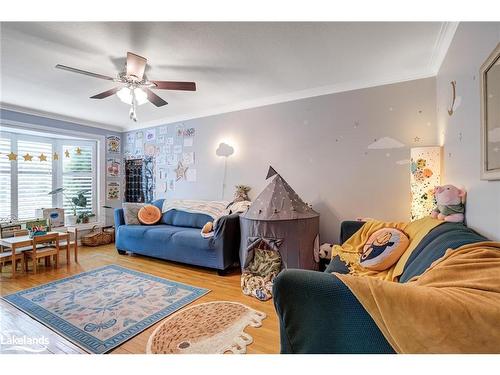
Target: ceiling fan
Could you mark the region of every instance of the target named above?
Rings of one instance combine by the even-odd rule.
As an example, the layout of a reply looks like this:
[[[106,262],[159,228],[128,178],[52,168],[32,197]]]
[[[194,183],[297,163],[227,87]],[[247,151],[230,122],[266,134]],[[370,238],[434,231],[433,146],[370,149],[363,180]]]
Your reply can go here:
[[[122,85],[92,96],[91,99],[103,99],[112,95],[116,94],[121,101],[131,106],[129,116],[133,121],[137,121],[136,107],[149,101],[158,107],[168,104],[167,102],[150,90],[153,89],[194,91],[196,91],[196,84],[192,82],[161,81],[150,80],[144,75],[147,62],[147,59],[131,52],[127,52],[127,56],[126,65],[123,71],[118,73],[117,77],[115,78],[59,64],[55,66],[56,68],[97,78],[111,81],[122,84]]]

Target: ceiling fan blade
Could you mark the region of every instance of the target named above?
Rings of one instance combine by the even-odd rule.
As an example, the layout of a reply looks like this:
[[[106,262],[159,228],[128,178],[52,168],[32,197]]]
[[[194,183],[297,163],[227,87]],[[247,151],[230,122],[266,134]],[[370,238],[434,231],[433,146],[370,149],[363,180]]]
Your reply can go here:
[[[71,72],[82,74],[96,78],[114,81],[114,78],[107,76],[82,70],[80,69],[74,68],[59,64],[58,64],[54,67],[56,68],[64,70]]]
[[[148,100],[153,104],[158,107],[168,104],[167,102],[150,90],[146,88],[144,88],[142,89],[146,92]]]
[[[118,87],[114,87],[116,88],[113,88],[104,92],[97,94],[89,98],[94,99],[103,99],[112,95],[116,94],[119,89],[121,89]]]
[[[144,72],[146,67],[147,59],[143,57],[130,52],[127,52],[126,72],[127,76],[132,76],[136,77],[139,82],[143,79]]]
[[[186,82],[164,81],[150,81],[152,82],[157,86],[153,88],[159,89],[174,90],[196,91],[196,84],[193,82]]]

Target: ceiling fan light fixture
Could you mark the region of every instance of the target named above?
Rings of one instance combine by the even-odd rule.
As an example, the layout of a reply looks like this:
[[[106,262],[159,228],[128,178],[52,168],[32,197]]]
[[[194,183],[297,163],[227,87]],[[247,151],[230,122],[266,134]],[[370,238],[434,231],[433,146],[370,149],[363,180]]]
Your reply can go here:
[[[122,102],[126,104],[131,105],[132,103],[132,90],[128,87],[124,87],[118,91],[117,95]],[[147,101],[148,103],[147,95],[142,89],[138,88],[133,88],[137,106],[138,105],[141,105],[146,103]]]

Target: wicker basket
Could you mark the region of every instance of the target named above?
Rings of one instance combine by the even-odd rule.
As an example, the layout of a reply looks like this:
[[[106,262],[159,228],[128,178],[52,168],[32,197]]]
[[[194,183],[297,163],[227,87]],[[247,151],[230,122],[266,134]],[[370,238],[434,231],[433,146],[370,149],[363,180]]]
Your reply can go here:
[[[112,243],[114,240],[114,228],[103,228],[99,231],[95,225],[88,234],[82,236],[81,239],[82,244],[86,246],[96,246],[108,244]]]

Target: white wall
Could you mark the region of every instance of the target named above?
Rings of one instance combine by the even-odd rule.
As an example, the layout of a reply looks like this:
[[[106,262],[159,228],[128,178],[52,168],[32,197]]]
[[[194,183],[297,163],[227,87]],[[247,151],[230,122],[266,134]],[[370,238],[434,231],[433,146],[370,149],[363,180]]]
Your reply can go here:
[[[435,122],[435,78],[430,78],[306,99],[186,121],[184,127],[197,129],[193,147],[184,150],[195,152],[197,175],[197,183],[181,182],[177,184],[175,192],[167,192],[167,197],[199,199],[220,199],[224,160],[214,154],[219,141],[226,139],[235,146],[236,152],[228,161],[227,189],[225,199],[231,199],[236,184],[246,184],[252,186],[251,197],[255,197],[266,185],[265,178],[268,166],[272,164],[306,202],[310,202],[320,215],[321,241],[337,241],[341,221],[363,216],[375,217],[388,220],[409,220],[409,178],[408,165],[395,162],[409,159],[409,145],[437,145]],[[366,146],[383,137],[391,137],[404,144],[402,148],[369,150]],[[125,151],[134,151],[134,145],[127,145],[127,136],[123,136]],[[175,134],[176,124],[169,124],[169,134]],[[420,142],[413,141],[416,136]]]
[[[438,136],[444,146],[444,167],[443,182],[459,185],[464,185],[468,192],[466,211],[467,225],[492,239],[500,240],[500,181],[480,181],[480,109],[479,68],[500,40],[500,23],[496,23],[461,23],[458,28],[444,61],[437,76],[437,104]],[[459,106],[451,117],[446,113],[451,100],[451,80],[457,80],[457,99],[461,101]]]

